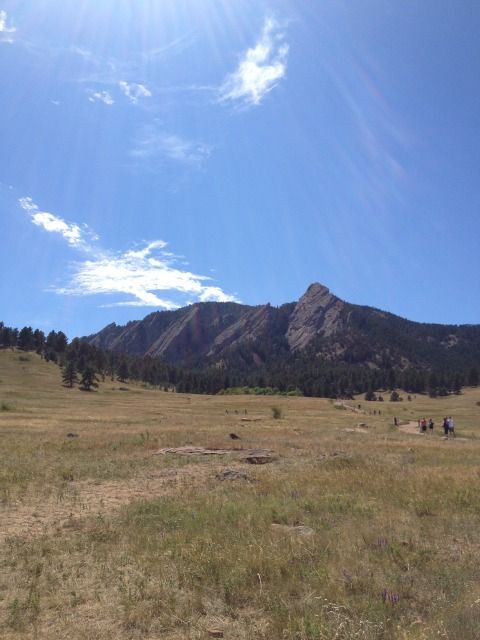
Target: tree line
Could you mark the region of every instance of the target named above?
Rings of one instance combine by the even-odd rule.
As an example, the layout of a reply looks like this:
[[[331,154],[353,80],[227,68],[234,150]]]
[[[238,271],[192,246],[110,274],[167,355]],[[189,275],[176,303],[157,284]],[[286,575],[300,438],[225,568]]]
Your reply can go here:
[[[251,365],[251,348],[219,363],[195,368],[178,367],[160,358],[133,356],[100,349],[77,337],[70,342],[62,331],[51,331],[46,335],[42,330],[25,327],[19,330],[0,323],[0,348],[10,348],[37,352],[44,360],[56,362],[61,369],[61,381],[69,388],[77,387],[87,391],[95,388],[100,380],[137,381],[150,386],[183,393],[195,393],[214,394],[231,389],[268,389],[272,393],[338,398],[350,398],[357,394],[365,394],[365,398],[374,400],[379,390],[403,389],[408,393],[428,393],[433,397],[460,393],[464,385],[475,386],[479,384],[479,372],[477,367],[431,369],[416,367],[401,368],[385,365],[373,369],[357,363],[333,363],[325,359],[319,359],[310,349],[293,355],[279,349],[264,354],[263,365]],[[262,352],[262,344],[257,344],[254,352]]]

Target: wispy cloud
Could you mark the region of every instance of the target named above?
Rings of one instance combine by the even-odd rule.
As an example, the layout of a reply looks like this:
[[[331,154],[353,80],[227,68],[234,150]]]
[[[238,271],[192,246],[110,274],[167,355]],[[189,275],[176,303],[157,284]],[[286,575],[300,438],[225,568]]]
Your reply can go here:
[[[128,83],[125,81],[121,81],[118,83],[121,90],[124,94],[130,101],[133,104],[137,104],[140,98],[151,97],[152,95],[151,91],[147,87],[142,84],[136,83]]]
[[[5,10],[0,10],[0,33],[13,33],[17,30],[13,27],[8,25],[8,18],[7,14]]]
[[[184,270],[175,265],[170,253],[163,250],[167,243],[156,241],[148,244],[140,250],[100,256],[93,260],[87,260],[76,265],[72,281],[68,287],[57,291],[72,295],[111,294],[127,294],[131,299],[113,303],[111,306],[144,306],[168,309],[178,308],[181,304],[165,297],[165,293],[191,297],[199,301],[234,301],[235,297],[225,293],[221,288],[209,284],[210,278]]]
[[[13,43],[14,41],[12,34],[16,32],[16,28],[12,26],[9,26],[8,16],[5,10],[0,10],[0,42],[7,43]]]
[[[112,106],[115,102],[109,92],[105,91],[98,91],[88,90],[89,98],[89,102],[101,102],[108,106]]]
[[[124,300],[116,301],[106,306],[127,306],[150,307],[165,309],[174,309],[189,301],[236,301],[235,297],[226,293],[212,282],[211,277],[199,275],[183,269],[179,258],[167,250],[167,243],[162,240],[155,240],[136,248],[118,252],[106,251],[97,245],[98,237],[91,233],[87,227],[69,223],[51,213],[41,212],[30,197],[20,198],[20,207],[30,215],[32,222],[49,232],[59,233],[70,246],[84,253],[84,259],[73,263],[70,281],[64,286],[52,289],[59,294],[78,296],[101,295],[116,295],[129,296]]]
[[[240,61],[238,68],[232,73],[228,75],[220,89],[219,97],[220,102],[235,102],[250,106],[260,104],[267,93],[271,91],[281,79],[285,76],[289,46],[284,42],[285,35],[277,21],[270,17],[265,20],[261,35],[254,47],[247,50]]]
[[[137,138],[131,151],[131,156],[138,160],[155,160],[157,161],[168,160],[193,167],[200,168],[210,156],[212,151],[212,147],[201,141],[190,140],[177,135],[163,131],[156,124],[145,127],[142,132]]]
[[[19,203],[22,209],[28,213],[33,223],[38,226],[42,227],[45,231],[59,234],[65,239],[70,246],[85,250],[90,250],[91,246],[98,238],[85,224],[82,228],[76,224],[67,222],[61,218],[51,213],[40,211],[38,205],[29,197],[24,197],[19,199]]]

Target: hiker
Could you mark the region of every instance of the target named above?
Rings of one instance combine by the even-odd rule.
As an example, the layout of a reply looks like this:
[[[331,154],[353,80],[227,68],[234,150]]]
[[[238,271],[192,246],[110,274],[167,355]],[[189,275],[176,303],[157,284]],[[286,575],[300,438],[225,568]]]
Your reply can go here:
[[[425,418],[424,417],[421,421],[421,431],[422,433],[426,433],[427,429],[427,422]]]
[[[396,427],[398,426],[398,422],[397,417],[394,417],[394,426]]]
[[[428,423],[428,427],[431,433],[433,433],[434,426],[434,422],[433,422],[432,418],[430,418]]]
[[[444,434],[446,438],[448,438],[449,432],[449,427],[448,418],[446,417],[444,417],[443,424]]]
[[[451,416],[448,419],[448,433],[454,437],[455,437],[455,432],[454,428],[455,428],[454,422]]]

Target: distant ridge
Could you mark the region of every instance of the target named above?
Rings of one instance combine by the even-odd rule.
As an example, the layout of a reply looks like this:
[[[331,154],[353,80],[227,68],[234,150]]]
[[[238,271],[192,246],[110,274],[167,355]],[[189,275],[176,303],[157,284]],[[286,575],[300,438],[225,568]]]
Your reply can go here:
[[[143,319],[120,326],[113,323],[85,339],[92,345],[119,353],[141,356],[159,357],[172,364],[185,367],[229,367],[255,368],[302,358],[309,362],[317,360],[334,364],[359,365],[370,369],[381,368],[464,369],[480,365],[480,325],[445,325],[413,322],[371,307],[351,304],[343,301],[331,293],[327,287],[319,283],[312,283],[299,300],[276,307],[269,305],[251,306],[234,303],[207,302],[194,304],[174,311],[160,311],[151,313]]]

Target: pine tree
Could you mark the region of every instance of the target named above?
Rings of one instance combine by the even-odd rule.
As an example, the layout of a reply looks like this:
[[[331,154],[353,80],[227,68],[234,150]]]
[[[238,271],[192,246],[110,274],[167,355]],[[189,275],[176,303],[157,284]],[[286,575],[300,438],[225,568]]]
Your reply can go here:
[[[75,383],[78,383],[78,378],[76,369],[74,361],[68,361],[62,370],[62,380],[65,386],[69,388],[73,387]]]
[[[129,376],[129,368],[127,363],[125,359],[124,360],[123,358],[119,364],[117,372],[117,378],[120,382],[124,383]]]
[[[26,351],[34,350],[35,346],[35,342],[32,327],[25,327],[21,329],[18,338],[17,345],[19,349]]]
[[[479,382],[479,373],[477,368],[476,367],[472,367],[469,372],[468,378],[468,382],[469,386],[478,386]]]
[[[88,366],[84,370],[80,382],[80,388],[85,391],[91,391],[92,388],[98,388],[98,379],[95,371],[92,367]]]

